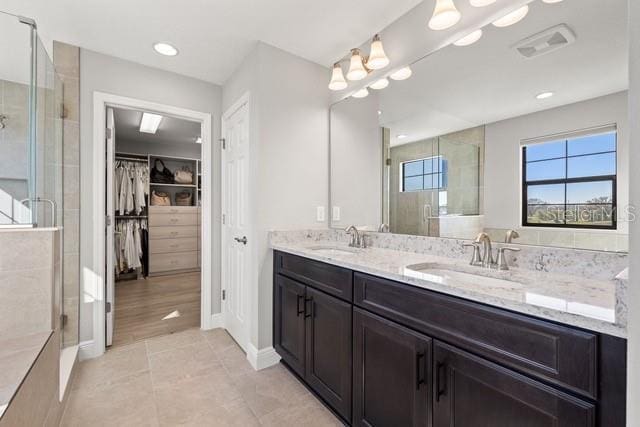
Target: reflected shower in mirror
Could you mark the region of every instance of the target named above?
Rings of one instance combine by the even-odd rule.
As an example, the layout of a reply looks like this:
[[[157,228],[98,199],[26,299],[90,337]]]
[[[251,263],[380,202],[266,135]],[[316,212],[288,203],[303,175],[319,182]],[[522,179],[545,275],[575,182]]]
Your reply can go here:
[[[627,101],[628,78],[627,1],[613,0],[603,9],[599,0],[584,0],[553,3],[531,2],[529,14],[517,24],[503,28],[484,26],[481,39],[468,46],[449,45],[412,64],[413,75],[407,80],[393,82],[382,90],[370,89],[367,98],[349,97],[331,106],[331,226],[343,228],[351,224],[373,232],[386,225],[392,233],[452,238],[471,239],[484,230],[495,242],[513,238],[514,243],[625,252],[628,248],[628,220],[633,217],[633,209],[628,206],[628,166]]]

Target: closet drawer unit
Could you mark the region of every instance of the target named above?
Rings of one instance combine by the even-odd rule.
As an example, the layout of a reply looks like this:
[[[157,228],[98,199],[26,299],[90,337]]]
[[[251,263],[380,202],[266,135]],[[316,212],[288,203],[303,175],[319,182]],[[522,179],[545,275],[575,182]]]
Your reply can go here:
[[[193,237],[189,238],[184,238],[162,239],[151,240],[149,245],[151,254],[173,253],[195,251],[197,248],[197,238]]]
[[[198,237],[198,228],[195,226],[164,226],[160,227],[149,227],[149,240],[163,239],[186,238]]]
[[[198,267],[197,262],[197,251],[192,251],[190,252],[169,253],[161,254],[153,254],[150,258],[150,273],[155,273],[178,270],[194,269]]]
[[[149,227],[160,226],[196,226],[198,222],[198,215],[194,212],[192,213],[159,214],[151,213],[149,216]]]
[[[150,206],[149,211],[152,214],[183,214],[188,213],[195,214],[199,213],[199,208],[192,206]]]

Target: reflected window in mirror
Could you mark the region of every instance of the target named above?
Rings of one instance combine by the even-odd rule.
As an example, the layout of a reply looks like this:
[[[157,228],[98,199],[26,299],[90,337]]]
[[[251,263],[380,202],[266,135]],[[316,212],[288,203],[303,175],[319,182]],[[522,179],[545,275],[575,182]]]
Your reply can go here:
[[[447,161],[441,156],[435,156],[427,158],[401,162],[401,192],[432,190],[446,189],[447,184]]]
[[[551,139],[545,139],[522,143],[523,204],[523,226],[605,229],[616,229],[617,131],[614,125],[596,130],[575,132]]]

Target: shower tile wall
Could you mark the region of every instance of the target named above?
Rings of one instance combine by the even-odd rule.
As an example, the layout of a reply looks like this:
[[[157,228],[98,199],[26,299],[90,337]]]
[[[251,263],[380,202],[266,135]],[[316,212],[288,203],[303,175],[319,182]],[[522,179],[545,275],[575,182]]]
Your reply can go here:
[[[64,167],[63,171],[64,179],[64,229],[63,246],[64,250],[63,261],[63,312],[68,316],[63,330],[63,347],[78,344],[79,278],[79,246],[80,232],[79,228],[80,208],[79,199],[80,185],[79,152],[80,143],[79,134],[79,88],[80,68],[79,57],[80,53],[78,47],[55,41],[53,47],[53,52],[55,69],[63,83],[64,96],[63,101],[63,137]]]

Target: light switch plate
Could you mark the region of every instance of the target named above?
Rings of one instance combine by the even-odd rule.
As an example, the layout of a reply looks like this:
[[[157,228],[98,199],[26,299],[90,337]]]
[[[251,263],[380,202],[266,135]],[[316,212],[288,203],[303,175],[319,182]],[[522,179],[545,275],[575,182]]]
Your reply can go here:
[[[319,222],[324,222],[325,220],[325,207],[323,206],[318,206],[316,209],[316,220]]]
[[[340,207],[338,206],[333,206],[332,213],[332,220],[335,221],[340,221]]]

